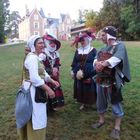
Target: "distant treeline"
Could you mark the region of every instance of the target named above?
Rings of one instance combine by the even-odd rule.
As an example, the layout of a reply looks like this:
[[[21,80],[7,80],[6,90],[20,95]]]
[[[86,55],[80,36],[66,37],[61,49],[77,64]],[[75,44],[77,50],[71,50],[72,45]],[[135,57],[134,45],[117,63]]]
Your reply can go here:
[[[84,16],[83,20],[85,20],[88,27],[94,27],[98,30],[99,30],[105,26],[110,25],[111,25],[115,26],[118,30],[118,35],[121,39],[126,40],[140,40],[140,0],[104,0],[103,3],[103,8],[98,12],[96,12],[92,10],[85,10],[83,13]],[[81,17],[80,15],[79,17]]]

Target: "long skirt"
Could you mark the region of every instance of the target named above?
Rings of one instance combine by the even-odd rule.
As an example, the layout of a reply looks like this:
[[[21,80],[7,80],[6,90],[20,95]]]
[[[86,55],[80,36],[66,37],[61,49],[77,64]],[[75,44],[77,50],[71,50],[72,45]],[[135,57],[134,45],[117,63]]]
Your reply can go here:
[[[31,120],[22,128],[17,130],[18,136],[18,140],[46,140],[46,128],[41,129],[37,130],[33,130],[32,125],[32,121]]]
[[[47,107],[48,105],[48,110],[52,110],[54,108],[58,108],[64,106],[64,98],[62,89],[61,84],[59,80],[59,77],[54,77],[56,78],[52,77],[52,79],[58,82],[59,82],[60,86],[59,87],[55,87],[55,86],[51,84],[53,83],[47,83],[47,84],[55,93],[55,98],[52,99],[48,98],[48,102]]]
[[[84,104],[91,105],[96,103],[96,87],[94,82],[91,78],[90,82],[85,82],[82,80],[76,80],[75,78],[74,83],[74,97],[77,101],[78,102]]]

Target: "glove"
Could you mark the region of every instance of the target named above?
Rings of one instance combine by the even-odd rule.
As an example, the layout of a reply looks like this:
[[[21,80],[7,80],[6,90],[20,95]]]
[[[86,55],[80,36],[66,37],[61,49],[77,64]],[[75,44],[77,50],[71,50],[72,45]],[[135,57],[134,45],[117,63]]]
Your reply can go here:
[[[76,77],[79,81],[80,80],[84,77],[83,71],[81,69],[77,71]]]

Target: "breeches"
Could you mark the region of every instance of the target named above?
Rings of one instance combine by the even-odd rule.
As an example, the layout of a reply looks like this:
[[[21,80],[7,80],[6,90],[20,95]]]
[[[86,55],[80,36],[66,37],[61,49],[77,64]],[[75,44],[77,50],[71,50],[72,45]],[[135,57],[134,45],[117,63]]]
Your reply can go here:
[[[106,112],[108,107],[108,103],[112,102],[111,101],[111,97],[112,89],[107,87],[101,87],[98,83],[97,85],[97,89],[96,87],[97,93],[97,100],[96,104],[98,113],[104,113]],[[121,102],[119,102],[115,104],[112,104],[112,112],[115,117],[122,117],[124,114],[122,107],[122,106]]]

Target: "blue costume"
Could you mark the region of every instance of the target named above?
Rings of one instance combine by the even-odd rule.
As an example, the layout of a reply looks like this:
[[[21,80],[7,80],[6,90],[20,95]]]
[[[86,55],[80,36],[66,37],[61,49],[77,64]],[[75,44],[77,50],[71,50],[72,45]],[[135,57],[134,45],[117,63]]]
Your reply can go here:
[[[81,53],[79,54],[80,47],[75,53],[75,55],[71,66],[74,74],[74,98],[79,102],[85,104],[91,104],[95,103],[96,99],[96,93],[95,84],[92,78],[95,74],[95,71],[93,67],[93,62],[95,58],[96,54],[96,49],[92,47],[88,46],[88,48],[91,50],[86,52],[88,53],[81,54]],[[83,78],[79,80],[76,77],[77,71],[81,69],[83,72]]]

